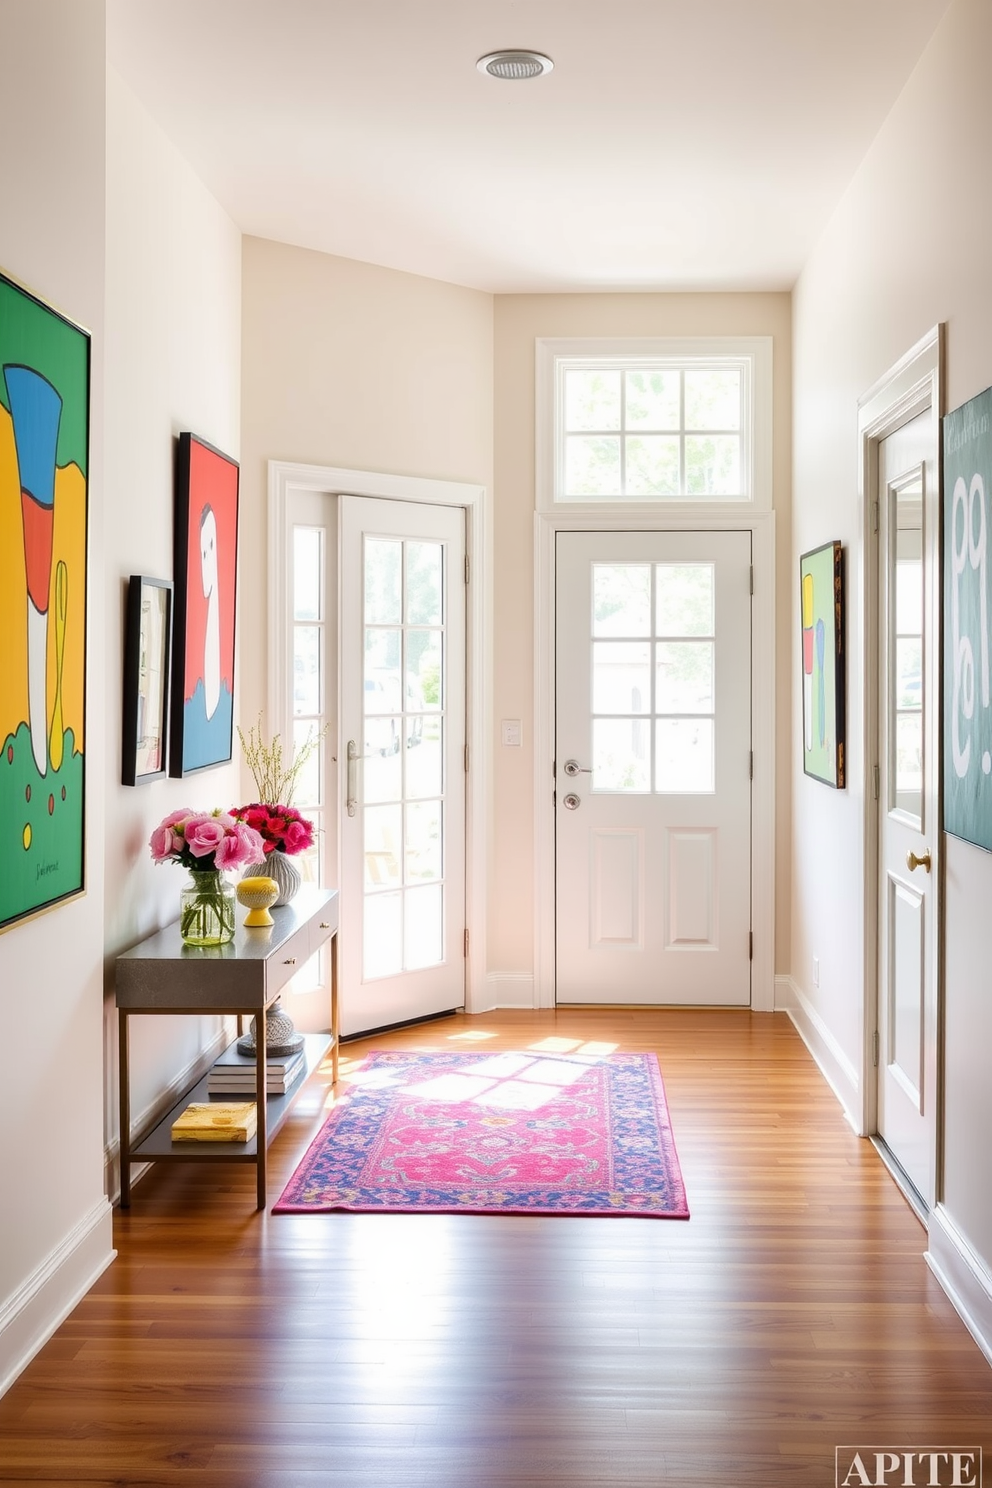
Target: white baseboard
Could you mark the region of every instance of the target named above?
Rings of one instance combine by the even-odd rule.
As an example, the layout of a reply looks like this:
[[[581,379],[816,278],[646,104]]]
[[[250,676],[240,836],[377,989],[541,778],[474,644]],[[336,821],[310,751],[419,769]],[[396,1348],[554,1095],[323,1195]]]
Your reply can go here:
[[[779,975],[775,980],[775,1009],[787,1012],[803,1041],[838,1100],[848,1120],[858,1135],[864,1135],[862,1128],[860,1078],[857,1071],[833,1035],[792,977]]]
[[[103,1196],[14,1294],[0,1308],[0,1396],[7,1390],[116,1256],[113,1246],[112,1208]]]
[[[937,1204],[929,1215],[927,1263],[988,1361],[992,1365],[992,1275],[955,1225],[942,1204]]]
[[[513,972],[489,972],[486,976],[485,986],[486,1000],[486,1010],[505,1008],[533,1009],[536,1005],[535,1000],[535,979],[533,973]]]

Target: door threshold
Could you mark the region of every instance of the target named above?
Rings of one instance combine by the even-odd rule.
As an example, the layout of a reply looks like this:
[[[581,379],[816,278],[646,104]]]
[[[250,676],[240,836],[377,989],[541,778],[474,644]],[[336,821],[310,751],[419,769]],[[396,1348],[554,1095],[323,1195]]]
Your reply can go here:
[[[869,1139],[906,1201],[925,1230],[928,1230],[929,1207],[924,1199],[886,1143],[878,1134],[870,1135]]]

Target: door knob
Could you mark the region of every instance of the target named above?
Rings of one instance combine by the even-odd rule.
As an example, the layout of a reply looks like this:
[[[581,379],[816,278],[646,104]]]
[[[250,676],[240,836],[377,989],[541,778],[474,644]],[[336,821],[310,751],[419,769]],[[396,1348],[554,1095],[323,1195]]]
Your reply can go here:
[[[569,777],[575,777],[581,773],[593,773],[590,768],[580,766],[577,760],[573,759],[568,759],[563,766],[564,774]]]
[[[911,850],[907,851],[906,860],[908,868],[913,871],[917,868],[922,866],[928,874],[931,872],[931,857],[929,849],[925,849],[922,855],[918,855]]]
[[[563,804],[566,809],[573,811],[577,809],[580,805],[580,797],[573,793],[568,793],[563,798]]]

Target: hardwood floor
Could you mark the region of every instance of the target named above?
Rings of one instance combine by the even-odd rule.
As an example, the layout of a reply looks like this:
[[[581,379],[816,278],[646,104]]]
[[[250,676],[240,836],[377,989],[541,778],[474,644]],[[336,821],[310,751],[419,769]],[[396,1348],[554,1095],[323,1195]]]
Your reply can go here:
[[[0,1482],[242,1488],[518,1488],[664,1485],[830,1487],[836,1445],[992,1447],[992,1372],[925,1265],[925,1234],[868,1143],[855,1137],[786,1017],[737,1011],[565,1011],[450,1018],[375,1040],[378,1046],[515,1049],[552,1034],[659,1053],[693,1217],[687,1222],[610,1218],[255,1214],[253,1168],[158,1165],[136,1186],[131,1212],[116,1216],[117,1260],[0,1403]],[[322,1118],[327,1085],[316,1075],[273,1147],[269,1202],[274,1202]],[[344,1047],[345,1073],[369,1045]]]

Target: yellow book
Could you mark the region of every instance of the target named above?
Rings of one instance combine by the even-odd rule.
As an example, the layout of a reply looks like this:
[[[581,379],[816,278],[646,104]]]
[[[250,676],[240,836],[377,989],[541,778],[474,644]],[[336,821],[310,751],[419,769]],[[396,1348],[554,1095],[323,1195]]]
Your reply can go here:
[[[205,1103],[190,1103],[173,1124],[171,1129],[172,1141],[212,1141],[245,1142],[256,1134],[256,1102],[214,1102]]]

